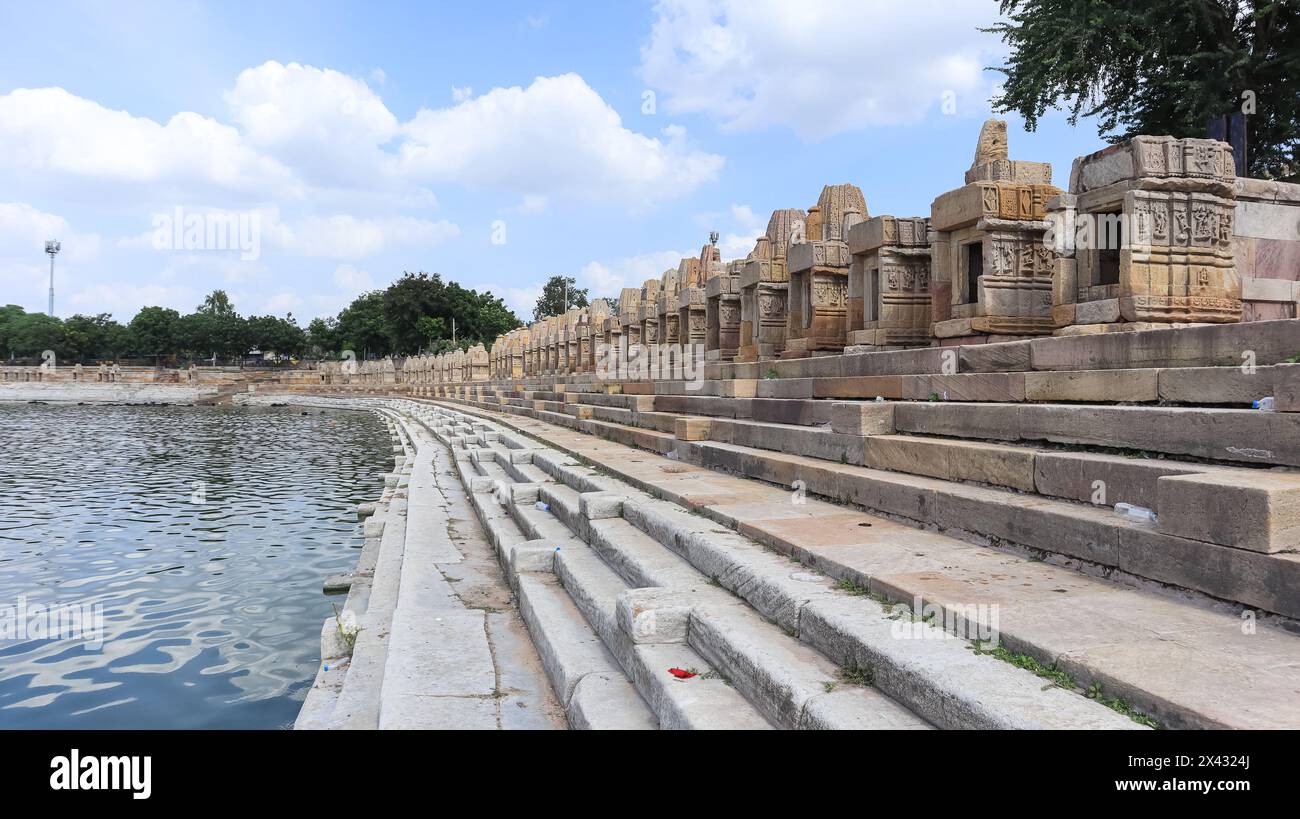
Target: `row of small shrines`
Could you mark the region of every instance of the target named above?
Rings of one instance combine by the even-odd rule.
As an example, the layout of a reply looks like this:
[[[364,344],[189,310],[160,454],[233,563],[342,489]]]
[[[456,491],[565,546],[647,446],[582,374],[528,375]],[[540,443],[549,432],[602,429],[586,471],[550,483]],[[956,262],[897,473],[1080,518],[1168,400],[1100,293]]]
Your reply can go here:
[[[777,209],[746,259],[725,262],[714,244],[639,288],[622,289],[614,315],[603,300],[498,337],[489,356],[493,378],[593,371],[600,346],[701,345],[708,361],[743,361],[946,344],[1009,340],[1059,333],[1064,328],[1093,332],[1132,329],[1145,324],[1234,322],[1242,319],[1241,285],[1234,268],[1235,177],[1231,146],[1218,141],[1144,136],[1076,160],[1068,194],[1052,185],[1050,164],[1008,160],[1005,122],[990,120],[983,128],[966,184],[935,199],[929,217],[869,216],[863,192],[853,184],[827,185],[811,209]],[[1077,228],[1089,224],[1119,224],[1107,247],[1085,240]]]
[[[1243,302],[1234,251],[1238,183],[1230,144],[1212,140],[1141,136],[1074,161],[1069,194],[1052,185],[1050,164],[1008,159],[1006,124],[994,119],[984,123],[965,184],[934,199],[929,217],[869,216],[863,192],[853,184],[826,185],[814,207],[776,210],[747,258],[725,262],[714,243],[639,288],[622,289],[615,312],[601,299],[497,337],[489,353],[481,346],[446,354],[360,364],[354,371],[363,383],[430,383],[589,372],[599,368],[603,350],[636,351],[638,345],[678,345],[689,355],[701,349],[706,361],[750,361],[925,346],[1011,340],[1077,332],[1108,332],[1179,323],[1223,323],[1243,320]],[[1300,202],[1300,186],[1286,186],[1288,203]]]

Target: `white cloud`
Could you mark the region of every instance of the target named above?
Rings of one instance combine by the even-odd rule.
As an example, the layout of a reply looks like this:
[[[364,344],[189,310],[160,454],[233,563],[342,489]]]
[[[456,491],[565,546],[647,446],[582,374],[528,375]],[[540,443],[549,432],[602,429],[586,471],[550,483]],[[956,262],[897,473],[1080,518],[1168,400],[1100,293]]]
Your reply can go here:
[[[360,270],[349,264],[344,264],[336,268],[333,274],[333,281],[336,287],[341,290],[358,294],[369,291],[374,289],[374,280],[368,272]]]
[[[234,125],[190,112],[178,112],[164,124],[105,107],[59,88],[21,89],[0,96],[0,171],[7,167],[44,191],[51,173],[66,177],[70,187],[101,179],[119,199],[131,182],[141,197],[155,202],[216,205],[224,193],[274,203],[352,195],[380,194],[397,202],[434,201],[426,185],[439,182],[517,194],[523,203],[520,212],[537,212],[550,200],[562,198],[621,205],[630,210],[685,195],[717,177],[724,158],[689,147],[684,128],[669,124],[655,137],[625,128],[618,113],[577,74],[537,78],[529,87],[496,88],[476,98],[469,87],[453,87],[455,106],[421,110],[409,122],[401,123],[365,81],[328,68],[271,61],[242,71],[225,95]]]
[[[361,187],[373,186],[391,157],[380,149],[398,133],[399,121],[365,82],[334,70],[293,63],[286,65],[271,61],[241,72],[233,88],[224,95],[249,144],[296,168],[314,182]]]
[[[97,284],[84,286],[72,294],[69,300],[74,310],[58,310],[62,315],[76,312],[95,313],[108,312],[125,324],[144,306],[158,306],[174,309],[183,314],[193,311],[196,305],[202,301],[203,296],[198,290],[182,285],[147,284],[137,285],[117,282],[110,284]]]
[[[619,116],[578,74],[567,75],[537,78],[529,87],[498,88],[448,109],[422,110],[403,129],[407,139],[400,147],[404,172],[422,178],[455,182],[466,188],[504,190],[524,196],[560,196],[617,203],[632,209],[687,194],[701,184],[716,178],[724,158],[688,148],[682,128],[665,127],[662,139],[642,135],[624,127]]]
[[[472,87],[460,87],[452,86],[451,93],[453,101],[459,103],[469,99],[473,95],[473,91]]]
[[[279,163],[250,149],[235,128],[191,112],[176,113],[165,125],[121,111],[111,110],[59,88],[19,89],[0,96],[0,167],[9,166],[23,174],[51,173],[77,179],[101,180],[117,184],[114,190],[120,197],[122,182],[142,187],[165,186],[168,190],[207,191],[214,188],[240,192],[255,192],[293,198],[301,193],[290,172]]]
[[[997,20],[997,5],[986,0],[913,0],[905,5],[879,0],[807,0],[798,4],[776,0],[660,0],[649,41],[642,48],[641,77],[659,93],[668,113],[704,113],[717,118],[727,129],[746,130],[785,125],[809,141],[868,126],[918,122],[946,90],[956,93],[960,112],[963,100],[986,98],[992,83],[981,71],[1002,50],[996,36],[976,30]]]
[[[91,261],[99,255],[101,247],[101,236],[93,233],[83,234],[75,232],[63,217],[41,211],[25,203],[0,203],[0,260],[39,260],[44,258],[44,244],[47,239],[60,240],[61,246],[58,262],[76,264]]]
[[[659,277],[669,268],[677,268],[682,258],[698,256],[699,249],[689,252],[666,250],[620,258],[608,263],[590,261],[579,270],[576,277],[580,285],[590,289],[592,298],[617,298],[623,288],[640,287],[645,280]]]
[[[329,217],[310,218],[282,226],[276,237],[283,247],[301,256],[356,260],[374,255],[396,246],[431,247],[459,235],[460,231],[458,226],[446,220],[430,221],[410,217],[360,218],[350,215],[337,215]]]

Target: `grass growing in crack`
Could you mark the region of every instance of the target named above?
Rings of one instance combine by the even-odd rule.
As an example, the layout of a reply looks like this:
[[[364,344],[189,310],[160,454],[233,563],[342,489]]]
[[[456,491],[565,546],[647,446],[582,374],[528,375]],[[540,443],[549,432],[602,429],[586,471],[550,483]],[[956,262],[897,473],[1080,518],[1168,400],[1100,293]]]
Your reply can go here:
[[[837,686],[837,683],[828,681],[823,683],[823,688],[826,693],[830,693],[834,691]]]
[[[1163,727],[1157,720],[1138,711],[1122,697],[1108,698],[1104,694],[1100,683],[1094,683],[1086,690],[1082,689],[1072,676],[1054,664],[1046,665],[1029,655],[1011,651],[1000,645],[990,650],[984,648],[983,641],[975,640],[971,646],[977,655],[988,655],[1030,672],[1041,678],[1048,680],[1052,686],[1063,688],[1083,695],[1114,711],[1127,717],[1137,723],[1157,730]]]
[[[882,605],[888,605],[890,601],[886,595],[877,592],[873,592],[851,580],[847,579],[841,579],[836,584],[836,588],[840,590],[856,596],[866,597]]]
[[[1157,730],[1163,728],[1162,724],[1153,718],[1136,710],[1123,697],[1107,698],[1102,691],[1100,683],[1093,683],[1087,691],[1086,696],[1144,726]]]
[[[1053,664],[1049,666],[1045,665],[1028,654],[1013,652],[1002,646],[986,649],[983,641],[976,640],[972,642],[972,650],[978,655],[988,655],[1019,668],[1029,671],[1039,677],[1050,681],[1054,686],[1076,691],[1079,687],[1073,677]]]
[[[871,687],[874,683],[874,674],[870,668],[853,666],[843,666],[840,671],[841,680],[847,684],[864,687]]]

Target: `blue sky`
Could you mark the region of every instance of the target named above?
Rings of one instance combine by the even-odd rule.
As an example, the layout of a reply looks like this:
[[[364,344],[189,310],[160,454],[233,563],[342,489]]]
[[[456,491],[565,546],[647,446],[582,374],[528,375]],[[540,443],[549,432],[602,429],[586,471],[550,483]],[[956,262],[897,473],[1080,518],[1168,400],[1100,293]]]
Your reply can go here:
[[[724,259],[744,257],[774,208],[810,206],[825,183],[852,182],[863,188],[871,215],[927,215],[933,197],[960,185],[995,84],[1004,49],[996,37],[976,30],[997,18],[993,0],[836,1],[706,0],[559,3],[229,2],[5,3],[0,10],[0,301],[43,311],[47,284],[46,237],[63,240],[56,276],[56,314],[110,312],[123,321],[149,303],[190,311],[212,288],[225,288],[242,314],[292,313],[302,321],[335,313],[363,289],[382,287],[406,270],[425,270],[501,296],[526,320],[541,283],[553,273],[574,275],[598,297],[658,275],[720,231]],[[1103,147],[1091,122],[1072,128],[1052,114],[1031,134],[1011,115],[1011,158],[1052,162],[1057,186],[1066,187],[1071,159]],[[256,225],[256,251],[168,246],[155,233],[177,215],[206,225],[241,217],[249,240]]]

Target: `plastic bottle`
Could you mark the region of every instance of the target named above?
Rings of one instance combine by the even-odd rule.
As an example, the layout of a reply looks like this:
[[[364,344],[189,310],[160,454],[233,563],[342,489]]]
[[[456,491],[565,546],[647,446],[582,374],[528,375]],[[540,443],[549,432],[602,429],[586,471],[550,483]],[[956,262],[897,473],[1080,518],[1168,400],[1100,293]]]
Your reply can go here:
[[[1148,508],[1126,503],[1117,503],[1114,510],[1118,513],[1134,519],[1155,522],[1157,517],[1154,511]]]
[[[1273,396],[1268,396],[1252,402],[1252,407],[1258,410],[1271,412],[1274,411],[1275,404],[1275,400]]]

